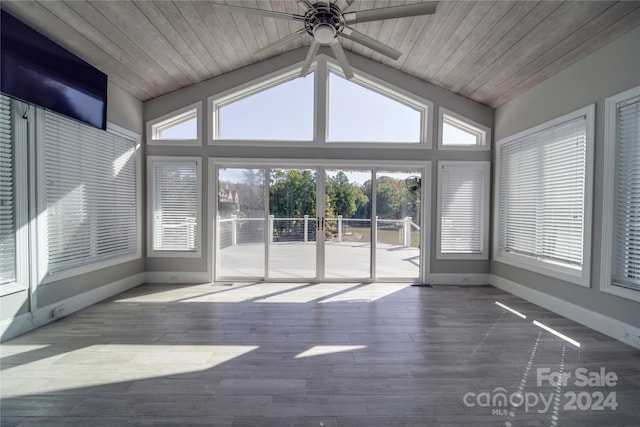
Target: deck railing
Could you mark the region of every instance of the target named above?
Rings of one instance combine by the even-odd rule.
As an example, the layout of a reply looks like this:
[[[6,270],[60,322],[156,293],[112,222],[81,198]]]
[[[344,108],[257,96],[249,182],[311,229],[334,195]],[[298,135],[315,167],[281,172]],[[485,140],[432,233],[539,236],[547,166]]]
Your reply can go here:
[[[274,236],[281,235],[285,231],[290,235],[295,235],[304,242],[315,240],[318,223],[318,218],[307,215],[295,218],[281,218],[270,214],[267,218],[267,234],[269,243],[274,242]],[[420,231],[420,226],[414,222],[410,216],[403,219],[382,219],[376,216],[375,221],[376,227],[383,225],[398,227],[398,243],[406,247],[411,247],[411,234],[413,230]],[[228,218],[222,218],[218,215],[218,231],[222,224],[228,224],[229,228],[226,238],[221,247],[234,246],[238,244],[239,229],[241,224],[247,224],[265,222],[265,218],[248,218],[232,215]],[[341,243],[347,236],[349,232],[345,232],[351,224],[360,223],[369,223],[370,228],[372,219],[343,218],[342,214],[334,218],[324,218],[325,224],[331,224],[331,238]],[[255,227],[264,232],[264,227]]]

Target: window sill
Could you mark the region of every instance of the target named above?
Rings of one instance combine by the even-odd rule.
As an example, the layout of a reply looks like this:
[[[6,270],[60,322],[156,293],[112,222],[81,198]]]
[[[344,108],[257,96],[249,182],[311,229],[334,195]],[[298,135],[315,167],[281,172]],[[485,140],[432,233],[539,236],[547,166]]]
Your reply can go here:
[[[584,273],[584,268],[580,270],[562,266],[520,255],[508,254],[501,253],[495,256],[494,260],[501,263],[526,270],[539,274],[547,276],[573,284],[589,288],[590,282],[589,272]]]
[[[640,302],[640,291],[636,291],[631,289],[613,285],[614,284],[606,283],[600,287],[601,292],[613,295],[623,298],[638,302]]]
[[[89,264],[71,268],[44,275],[39,283],[43,285],[68,278],[85,274],[110,267],[120,265],[125,263],[143,259],[140,253],[130,255],[117,257],[96,262]]]

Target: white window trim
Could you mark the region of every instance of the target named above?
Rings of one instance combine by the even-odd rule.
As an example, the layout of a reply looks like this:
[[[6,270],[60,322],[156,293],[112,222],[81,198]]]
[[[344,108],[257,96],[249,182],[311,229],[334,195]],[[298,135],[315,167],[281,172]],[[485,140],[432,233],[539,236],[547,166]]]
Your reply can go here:
[[[136,152],[135,156],[136,166],[136,216],[137,220],[136,237],[136,253],[112,258],[53,273],[48,273],[48,248],[46,242],[48,242],[47,229],[46,211],[38,216],[37,223],[38,242],[37,255],[38,260],[37,277],[37,284],[46,284],[128,262],[138,260],[142,258],[141,244],[142,240],[142,227],[141,220],[142,216],[141,167],[142,159],[141,152],[140,135],[108,121],[106,132],[123,135],[136,141]],[[37,205],[46,207],[45,157],[45,149],[44,144],[38,143],[38,184],[37,188],[38,198]],[[37,108],[36,113],[37,120],[36,133],[36,141],[44,141],[44,126],[39,124],[44,123],[44,110]]]
[[[265,158],[228,158],[208,157],[208,219],[209,229],[214,231],[208,233],[208,246],[215,253],[208,255],[207,270],[212,281],[218,280],[218,263],[215,239],[217,231],[216,227],[218,192],[217,176],[219,168],[223,167],[240,168],[252,168],[257,166],[271,168],[301,167],[322,168],[340,168],[344,167],[358,169],[359,167],[372,169],[376,172],[388,170],[421,170],[425,180],[430,182],[432,175],[432,161],[403,161],[383,160],[377,161],[359,160],[327,159],[323,160],[315,159],[301,159],[285,158],[281,159]],[[430,283],[431,267],[431,248],[430,244],[432,233],[430,225],[421,228],[421,237],[420,244],[422,248],[420,262],[421,267],[419,280],[423,283]],[[432,219],[431,200],[432,190],[430,185],[424,185],[421,191],[421,198],[426,201],[422,207],[421,224],[431,224]]]
[[[488,127],[443,107],[439,107],[438,124],[438,149],[443,150],[481,151],[491,151],[491,129]],[[457,121],[462,123],[460,127],[465,127],[474,133],[479,133],[480,140],[478,144],[470,145],[444,145],[443,140],[443,134],[444,116],[446,115]]]
[[[16,230],[15,240],[16,244],[16,278],[15,282],[0,287],[0,296],[5,296],[28,289],[29,269],[29,253],[28,200],[28,170],[27,147],[29,143],[28,138],[27,121],[23,119],[24,112],[31,116],[28,105],[10,98],[13,130],[12,140],[15,148],[14,155],[14,166],[15,214],[16,222],[24,225]]]
[[[238,146],[257,145],[280,146],[292,146],[309,147],[314,142],[311,140],[266,140],[218,139],[219,121],[219,116],[218,112],[219,108],[252,95],[269,89],[283,83],[296,79],[299,75],[301,67],[296,64],[266,75],[258,79],[250,81],[218,94],[210,96],[207,100],[208,108],[208,121],[207,125],[208,133],[208,145],[229,145]],[[311,67],[310,72],[317,72],[316,65]]]
[[[630,289],[613,285],[611,278],[612,270],[614,217],[614,206],[615,196],[614,191],[615,175],[617,104],[640,95],[640,85],[626,91],[605,99],[604,151],[603,156],[604,160],[603,181],[603,209],[601,255],[600,291],[640,302],[640,292]]]
[[[585,287],[590,287],[592,227],[593,173],[594,139],[595,103],[585,107],[518,133],[502,139],[496,143],[496,152],[494,189],[494,203],[493,210],[494,214],[493,233],[493,257],[495,261],[517,267]],[[586,116],[586,144],[584,212],[583,235],[583,267],[579,270],[561,265],[557,265],[516,254],[505,253],[499,249],[499,200],[500,190],[501,150],[502,145],[512,141],[544,130],[582,116]]]
[[[202,209],[202,158],[191,156],[147,156],[147,253],[147,257],[152,258],[197,258],[201,257],[203,236]],[[197,204],[196,223],[198,226],[196,250],[192,251],[180,251],[158,250],[153,250],[153,218],[154,194],[155,182],[153,166],[154,162],[170,162],[194,161],[197,165],[197,191],[198,197]]]
[[[438,169],[437,218],[437,227],[436,259],[480,260],[488,260],[489,256],[490,217],[490,171],[491,165],[490,161],[438,161],[437,165]],[[442,215],[442,166],[458,166],[482,169],[483,173],[484,213],[482,252],[479,254],[464,254],[442,253],[441,247],[442,239],[441,221]]]
[[[328,134],[328,120],[325,119],[325,131],[322,136],[322,140],[326,145],[353,148],[362,146],[371,147],[394,148],[432,148],[431,140],[429,132],[433,108],[433,103],[427,100],[384,81],[364,72],[354,69],[354,78],[350,81],[372,91],[383,95],[410,108],[420,111],[421,116],[420,141],[415,143],[399,142],[361,142],[339,141],[327,141],[326,137]],[[332,58],[328,57],[324,57],[326,64],[326,73],[325,82],[328,84],[329,73],[333,73],[341,77],[345,78],[344,74],[339,64]],[[328,91],[323,104],[328,110]]]
[[[208,131],[208,145],[291,147],[318,147],[370,148],[393,149],[432,149],[431,132],[430,132],[434,107],[432,102],[393,85],[366,73],[354,69],[355,76],[354,81],[362,86],[380,93],[406,105],[422,111],[421,129],[420,133],[421,141],[416,143],[380,142],[327,142],[327,107],[328,99],[327,86],[330,71],[342,76],[342,72],[334,59],[324,54],[316,56],[316,61],[311,69],[315,74],[313,140],[304,141],[270,140],[227,140],[217,139],[218,119],[217,110],[222,106],[298,77],[302,64],[298,64],[282,69],[215,95],[208,97],[207,127]]]
[[[170,146],[174,145],[179,146],[202,146],[202,100],[193,104],[181,108],[146,122],[146,143],[149,145],[165,145]],[[163,125],[166,121],[168,125],[175,120],[180,120],[180,116],[187,115],[195,109],[196,112],[197,139],[159,139],[154,138],[155,134],[154,127]]]

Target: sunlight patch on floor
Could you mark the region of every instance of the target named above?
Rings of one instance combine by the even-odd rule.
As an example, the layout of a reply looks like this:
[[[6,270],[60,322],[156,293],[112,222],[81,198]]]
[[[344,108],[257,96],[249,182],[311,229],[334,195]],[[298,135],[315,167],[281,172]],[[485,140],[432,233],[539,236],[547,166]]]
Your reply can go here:
[[[332,354],[343,352],[365,349],[368,347],[365,345],[351,345],[353,346],[345,345],[319,345],[311,348],[295,356],[296,359],[301,358],[317,356]]]
[[[410,283],[372,283],[354,289],[348,292],[336,295],[318,302],[322,303],[351,302],[372,302],[380,299],[402,290],[410,286]]]
[[[3,398],[41,394],[134,381],[192,373],[210,369],[256,350],[260,346],[246,345],[155,345],[99,344],[42,358],[36,361],[14,366],[4,366],[0,388]]]
[[[262,299],[255,301],[257,302],[268,303],[307,303],[324,298],[331,295],[343,292],[358,285],[353,283],[320,283],[292,290],[289,292],[278,294]]]

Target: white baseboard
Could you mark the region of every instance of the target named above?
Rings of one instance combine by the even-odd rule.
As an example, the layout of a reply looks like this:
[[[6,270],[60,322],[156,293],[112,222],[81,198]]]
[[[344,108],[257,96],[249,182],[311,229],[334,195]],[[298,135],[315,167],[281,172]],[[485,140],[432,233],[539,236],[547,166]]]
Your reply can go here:
[[[640,328],[628,324],[561,299],[498,276],[490,275],[490,283],[494,286],[544,308],[588,327],[634,347],[640,348]]]
[[[145,273],[145,282],[153,284],[155,283],[160,284],[190,284],[209,283],[210,281],[208,272],[158,272],[154,271]]]
[[[49,323],[54,320],[52,313],[54,308],[65,305],[66,316],[118,294],[140,285],[144,283],[145,275],[143,272],[120,280],[57,302],[53,304],[40,308],[33,315],[29,312],[4,321],[0,322],[0,342],[7,340]]]
[[[438,285],[489,285],[489,274],[476,273],[472,274],[462,274],[440,273],[433,273],[429,275],[429,284]]]

